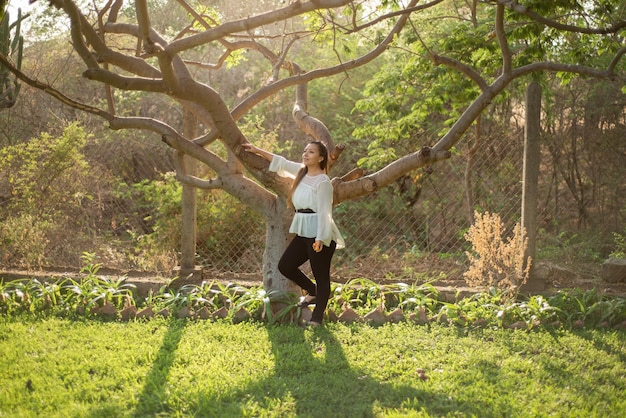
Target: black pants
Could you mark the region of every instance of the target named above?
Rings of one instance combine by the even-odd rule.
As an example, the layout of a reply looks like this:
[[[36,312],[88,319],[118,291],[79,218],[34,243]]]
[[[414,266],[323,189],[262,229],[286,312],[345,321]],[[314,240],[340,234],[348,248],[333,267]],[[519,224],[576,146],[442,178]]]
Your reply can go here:
[[[330,246],[323,246],[323,248],[319,253],[315,252],[312,246],[315,240],[314,238],[307,238],[299,236],[295,236],[286,249],[281,258],[278,265],[278,269],[283,275],[306,291],[309,295],[316,296],[315,306],[311,320],[322,323],[324,314],[330,295],[330,267],[332,258],[336,248],[336,242],[332,241]],[[315,279],[315,284],[298,268],[309,259],[313,275]]]

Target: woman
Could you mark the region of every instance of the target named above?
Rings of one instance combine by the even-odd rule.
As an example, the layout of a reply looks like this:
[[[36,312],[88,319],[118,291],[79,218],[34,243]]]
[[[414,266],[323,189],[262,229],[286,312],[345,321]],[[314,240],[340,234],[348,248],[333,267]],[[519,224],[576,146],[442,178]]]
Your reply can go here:
[[[280,176],[294,179],[288,199],[288,204],[296,210],[289,231],[296,234],[281,257],[277,268],[283,275],[306,291],[306,295],[302,297],[298,306],[303,308],[314,303],[315,307],[308,325],[317,326],[321,324],[330,295],[330,265],[335,249],[343,248],[345,244],[332,216],[333,187],[327,174],[328,150],[322,142],[314,141],[307,144],[302,155],[302,163],[290,161],[281,156],[275,155],[250,144],[243,144],[244,150],[259,155],[270,162],[269,169]],[[310,280],[299,268],[309,259],[315,283]]]

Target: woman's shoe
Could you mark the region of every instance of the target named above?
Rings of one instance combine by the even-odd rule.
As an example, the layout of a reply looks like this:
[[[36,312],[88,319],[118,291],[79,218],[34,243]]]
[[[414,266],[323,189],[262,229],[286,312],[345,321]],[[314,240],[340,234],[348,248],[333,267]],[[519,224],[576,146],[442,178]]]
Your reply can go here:
[[[306,321],[305,326],[308,328],[312,328],[321,326],[321,322],[314,321],[308,320],[310,321]]]
[[[317,297],[308,295],[301,297],[301,298],[299,302],[296,306],[300,308],[303,308],[316,303],[316,298]]]

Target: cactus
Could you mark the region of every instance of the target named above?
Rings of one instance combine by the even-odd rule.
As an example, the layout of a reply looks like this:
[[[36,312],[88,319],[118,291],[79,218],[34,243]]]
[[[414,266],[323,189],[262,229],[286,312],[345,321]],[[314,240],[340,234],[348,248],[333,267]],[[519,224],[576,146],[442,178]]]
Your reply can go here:
[[[13,59],[18,70],[21,69],[23,48],[23,38],[20,33],[21,27],[21,23],[24,18],[21,13],[21,9],[18,9],[18,15],[17,19],[13,24],[9,24],[9,13],[2,8],[4,14],[0,22],[0,54],[7,58]],[[0,64],[0,111],[11,107],[15,104],[21,85],[18,81],[18,78],[14,75],[6,68]],[[11,30],[15,31],[11,40]]]
[[[6,8],[7,8],[8,4],[8,0],[0,0],[0,22],[1,22],[4,16]]]

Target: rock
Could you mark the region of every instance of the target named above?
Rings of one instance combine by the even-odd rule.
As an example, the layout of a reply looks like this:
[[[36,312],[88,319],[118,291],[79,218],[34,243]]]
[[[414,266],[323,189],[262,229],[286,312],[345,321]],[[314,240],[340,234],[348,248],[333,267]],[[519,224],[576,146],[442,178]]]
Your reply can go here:
[[[535,280],[541,281],[544,283],[550,283],[556,287],[578,280],[579,276],[576,272],[555,264],[546,262],[542,262],[535,265],[533,275]]]
[[[114,305],[107,301],[101,308],[100,311],[101,314],[107,316],[114,316],[117,312],[117,311]]]
[[[488,324],[487,320],[483,318],[480,318],[473,321],[472,325],[476,327],[484,327],[488,325]]]
[[[179,319],[188,318],[193,316],[193,312],[192,311],[189,307],[185,306],[181,308],[176,312],[176,317]]]
[[[338,316],[335,312],[334,310],[327,310],[326,316],[327,314],[327,320],[331,322],[337,322],[338,320]]]
[[[387,319],[388,321],[393,323],[397,323],[401,322],[405,320],[405,316],[403,311],[399,308],[396,308],[395,310],[387,315]]]
[[[603,280],[610,283],[626,283],[626,259],[616,258],[609,258],[603,263],[602,268],[601,275]]]
[[[301,324],[299,325],[305,325],[311,320],[312,316],[312,311],[308,308],[304,308],[302,309],[301,310],[300,319],[299,323]]]
[[[138,319],[143,318],[147,318],[147,319],[151,318],[155,316],[155,314],[152,308],[151,307],[147,307],[137,313],[135,318]]]
[[[196,312],[196,317],[200,319],[205,320],[209,319],[211,316],[209,309],[205,306],[200,309],[200,310]]]
[[[506,328],[511,329],[527,329],[528,327],[527,323],[523,321],[517,321],[506,326]]]
[[[423,325],[428,323],[429,322],[428,317],[426,311],[424,307],[420,307],[416,315],[415,311],[409,315],[409,319],[419,325]]]
[[[171,311],[167,308],[164,308],[157,313],[158,316],[162,316],[163,318],[167,318],[171,315]]]
[[[251,318],[250,314],[246,309],[242,308],[235,312],[232,319],[234,324],[240,323],[247,320]]]
[[[364,320],[370,323],[377,324],[375,325],[380,325],[384,324],[387,320],[384,314],[378,309],[375,309],[370,312],[364,316]]]
[[[213,312],[212,316],[215,318],[225,319],[228,315],[228,309],[226,309],[223,305],[221,308],[214,312]]]
[[[360,316],[353,310],[351,308],[347,308],[347,309],[343,311],[341,315],[338,317],[338,321],[346,323],[350,323],[354,322],[359,321],[361,320]]]
[[[129,305],[124,308],[120,313],[122,320],[127,321],[136,317],[137,313],[137,308],[133,305]]]

